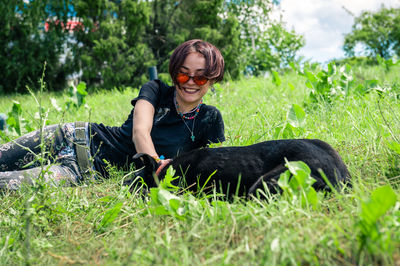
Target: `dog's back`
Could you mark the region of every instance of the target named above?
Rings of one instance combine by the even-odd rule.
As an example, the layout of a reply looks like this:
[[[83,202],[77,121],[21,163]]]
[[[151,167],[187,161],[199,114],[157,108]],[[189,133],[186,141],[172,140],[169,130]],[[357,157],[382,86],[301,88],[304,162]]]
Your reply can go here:
[[[340,182],[347,182],[350,176],[346,166],[337,152],[328,143],[315,139],[288,139],[286,140],[277,140],[267,141],[248,146],[236,147],[205,148],[196,150],[180,155],[173,159],[170,164],[176,170],[176,174],[184,178],[186,186],[190,186],[193,191],[202,186],[207,182],[206,186],[215,184],[217,187],[217,192],[222,192],[231,195],[235,193],[237,188],[240,195],[254,193],[257,188],[262,188],[262,183],[265,182],[273,189],[281,173],[287,170],[285,166],[285,158],[289,161],[303,161],[311,168],[311,174],[316,180],[313,186],[317,189],[329,189],[319,172],[321,169],[333,186],[338,186]],[[164,178],[168,165],[159,173],[159,179]],[[154,185],[153,181],[149,180],[150,184]],[[151,169],[151,173],[157,169]],[[146,179],[153,178],[152,175]]]

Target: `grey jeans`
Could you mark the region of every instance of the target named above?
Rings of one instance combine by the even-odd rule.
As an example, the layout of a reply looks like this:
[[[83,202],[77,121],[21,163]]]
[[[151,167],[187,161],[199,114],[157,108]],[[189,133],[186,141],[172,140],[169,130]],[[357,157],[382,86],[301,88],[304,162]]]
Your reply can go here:
[[[80,171],[77,163],[77,159],[74,142],[76,141],[74,123],[67,123],[62,125],[52,125],[44,127],[42,133],[38,130],[27,134],[11,142],[0,145],[0,190],[5,189],[14,190],[19,189],[23,183],[31,185],[40,180],[55,185],[73,185],[83,181],[83,176]],[[87,148],[89,142],[87,124],[86,122],[86,130]]]

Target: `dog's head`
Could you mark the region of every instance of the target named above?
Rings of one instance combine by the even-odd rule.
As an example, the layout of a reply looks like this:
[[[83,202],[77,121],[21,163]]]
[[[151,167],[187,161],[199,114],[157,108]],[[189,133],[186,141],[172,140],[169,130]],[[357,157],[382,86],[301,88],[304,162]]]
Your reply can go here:
[[[147,186],[152,187],[156,186],[156,183],[154,179],[154,175],[158,167],[158,165],[155,159],[149,155],[147,154],[142,153],[138,153],[133,156],[132,159],[135,165],[136,170],[133,176],[124,181],[124,185],[130,185],[139,175],[147,185]]]
[[[137,153],[132,157],[134,164],[135,162],[136,169],[143,168],[141,167],[146,167],[150,169],[154,169],[154,173],[158,167],[158,165],[155,159],[151,156],[147,154],[143,153]]]
[[[135,154],[132,158],[135,165],[136,169],[140,169],[138,172],[142,173],[144,175],[141,175],[143,178],[152,177],[153,175],[156,171],[158,167],[158,164],[154,158],[147,154],[143,153],[137,153],[139,154]]]

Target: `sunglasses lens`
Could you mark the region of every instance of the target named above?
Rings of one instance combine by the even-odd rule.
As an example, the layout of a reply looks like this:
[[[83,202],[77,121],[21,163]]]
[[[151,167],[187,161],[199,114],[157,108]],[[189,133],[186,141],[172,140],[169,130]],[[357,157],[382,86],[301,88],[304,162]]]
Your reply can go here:
[[[201,86],[207,83],[208,79],[206,77],[202,76],[192,76],[193,80],[197,85]],[[187,82],[191,77],[188,75],[184,73],[178,73],[177,78],[176,78],[179,83],[183,84]]]
[[[195,76],[193,79],[196,84],[200,86],[205,84],[206,82],[207,84],[208,79],[202,76]]]
[[[188,81],[190,77],[187,75],[183,73],[178,73],[177,77],[177,81],[182,84],[187,82]]]

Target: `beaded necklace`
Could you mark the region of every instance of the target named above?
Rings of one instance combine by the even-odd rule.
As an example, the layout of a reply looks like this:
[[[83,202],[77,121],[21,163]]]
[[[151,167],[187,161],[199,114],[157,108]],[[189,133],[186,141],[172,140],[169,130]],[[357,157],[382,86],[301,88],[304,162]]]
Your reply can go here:
[[[197,107],[186,113],[183,113],[179,111],[179,106],[176,100],[176,96],[174,99],[174,101],[177,112],[181,117],[181,118],[185,119],[190,120],[194,119],[198,114],[201,106],[203,104],[203,100],[201,99],[200,103],[197,106]],[[187,116],[187,114],[193,113],[193,112],[195,113],[191,116]]]
[[[174,101],[175,107],[177,112],[181,118],[185,125],[188,129],[191,134],[191,137],[190,137],[193,143],[195,140],[194,131],[195,119],[197,116],[199,112],[200,108],[203,103],[203,102],[202,98],[199,104],[198,104],[196,108],[192,109],[191,111],[184,114],[183,113],[179,111],[179,106],[176,99],[176,95],[175,93]],[[188,126],[185,120],[193,120],[192,129]],[[190,116],[184,115],[186,114],[193,113],[194,111],[194,115]]]

